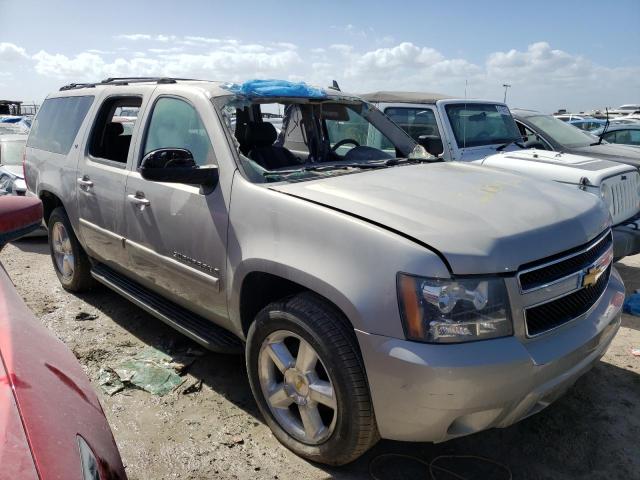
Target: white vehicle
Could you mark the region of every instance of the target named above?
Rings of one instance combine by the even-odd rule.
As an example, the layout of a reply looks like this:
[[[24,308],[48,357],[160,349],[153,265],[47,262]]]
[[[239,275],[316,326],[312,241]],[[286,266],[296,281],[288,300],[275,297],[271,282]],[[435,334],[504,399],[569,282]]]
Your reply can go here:
[[[567,122],[577,120],[585,120],[595,118],[590,115],[584,114],[555,114],[554,117],[565,122]]]
[[[600,196],[608,206],[615,226],[614,231],[614,254],[617,259],[640,253],[640,174],[634,166],[585,156],[533,149],[525,149],[517,126],[506,104],[494,101],[458,99],[439,94],[407,92],[377,92],[363,95],[364,99],[374,104],[431,153],[447,161],[465,161],[489,165],[559,182]]]
[[[626,104],[620,106],[616,109],[609,111],[610,115],[612,113],[621,116],[625,116],[633,114],[637,114],[640,110],[640,104]]]

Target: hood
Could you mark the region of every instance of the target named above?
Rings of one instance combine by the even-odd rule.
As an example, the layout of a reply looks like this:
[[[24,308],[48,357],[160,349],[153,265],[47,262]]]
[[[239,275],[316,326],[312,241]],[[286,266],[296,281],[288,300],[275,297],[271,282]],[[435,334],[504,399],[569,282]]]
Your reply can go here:
[[[580,155],[585,155],[601,159],[625,163],[636,167],[640,167],[640,149],[632,146],[615,144],[602,144],[598,145],[570,148],[565,151]]]
[[[9,377],[3,365],[2,356],[0,351],[0,432],[2,432],[2,446],[0,450],[0,460],[2,464],[3,474],[8,478],[30,479],[37,480],[38,477],[20,415],[13,394],[12,385],[15,380]]]
[[[512,171],[520,172],[538,178],[578,185],[584,177],[590,185],[599,186],[604,179],[627,172],[636,170],[628,165],[595,158],[587,156],[532,149],[525,149],[491,155],[477,162],[486,166],[492,166]]]
[[[520,265],[550,256],[588,242],[610,225],[609,211],[596,196],[549,181],[541,181],[489,167],[454,162],[394,167],[297,183],[271,185],[272,189],[333,208],[400,232],[430,246],[444,255],[454,274],[483,274],[516,271]]]

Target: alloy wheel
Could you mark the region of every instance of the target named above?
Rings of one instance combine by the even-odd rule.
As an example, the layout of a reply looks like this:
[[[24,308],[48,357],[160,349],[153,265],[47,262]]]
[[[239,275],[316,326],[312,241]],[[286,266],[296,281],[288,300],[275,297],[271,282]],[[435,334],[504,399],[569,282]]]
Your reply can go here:
[[[322,443],[332,434],[335,427],[338,408],[334,386],[329,374],[315,349],[305,340],[295,333],[285,330],[280,330],[272,333],[265,339],[261,347],[258,360],[259,376],[262,392],[271,412],[281,427],[291,436],[304,443],[315,445]]]

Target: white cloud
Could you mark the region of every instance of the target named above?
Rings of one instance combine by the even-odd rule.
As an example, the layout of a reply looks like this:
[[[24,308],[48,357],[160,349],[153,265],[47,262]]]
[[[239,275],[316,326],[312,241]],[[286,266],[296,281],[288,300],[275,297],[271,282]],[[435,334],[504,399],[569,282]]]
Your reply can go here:
[[[268,76],[288,78],[303,73],[303,63],[295,45],[290,43],[281,43],[268,45],[246,44],[229,38],[207,52],[185,52],[183,47],[150,48],[145,51],[138,51],[130,53],[118,53],[119,57],[108,61],[101,56],[87,51],[70,57],[65,55],[40,51],[32,57],[35,63],[34,68],[38,74],[62,80],[77,81],[89,81],[111,76],[145,76],[149,75],[209,78],[234,81],[253,76]],[[181,38],[175,43],[181,43]]]
[[[449,57],[430,47],[405,41],[382,47],[378,41],[368,48],[345,44],[330,44],[305,50],[290,42],[247,43],[239,40],[192,36],[179,37],[166,35],[129,34],[115,37],[132,42],[136,46],[128,51],[118,47],[113,50],[87,50],[68,55],[46,50],[31,55],[18,45],[0,42],[0,61],[20,62],[20,66],[5,71],[13,72],[33,68],[38,75],[47,79],[48,89],[54,88],[62,81],[92,81],[111,76],[174,76],[234,81],[259,77],[301,79],[320,85],[329,85],[335,78],[345,90],[360,92],[383,89],[434,91],[462,96],[468,81],[469,97],[501,99],[503,94],[502,83],[509,83],[513,86],[509,93],[510,104],[549,111],[559,107],[578,109],[607,106],[635,101],[640,88],[640,66],[606,67],[595,63],[585,56],[553,48],[546,42],[533,43],[524,50],[509,50],[490,53],[484,62],[471,62],[463,58]]]
[[[160,34],[156,35],[144,34],[123,34],[113,37],[120,40],[137,41],[153,41],[165,43],[171,41],[175,41],[178,37],[171,35],[166,35]]]
[[[148,34],[122,34],[114,37],[114,38],[124,40],[136,41],[143,40],[151,40],[152,36]]]
[[[12,43],[0,42],[0,61],[5,62],[14,62],[24,60],[28,58],[28,56],[24,48],[18,46]]]

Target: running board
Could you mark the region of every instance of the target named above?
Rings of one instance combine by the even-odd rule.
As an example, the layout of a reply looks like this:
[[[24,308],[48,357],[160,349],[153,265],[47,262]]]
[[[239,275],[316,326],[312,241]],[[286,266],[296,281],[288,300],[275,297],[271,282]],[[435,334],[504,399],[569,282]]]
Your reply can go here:
[[[200,344],[209,350],[220,353],[233,354],[241,353],[244,349],[241,340],[233,334],[210,321],[172,302],[134,281],[122,275],[103,264],[95,264],[91,271],[91,275],[98,281],[115,291],[146,311]]]

